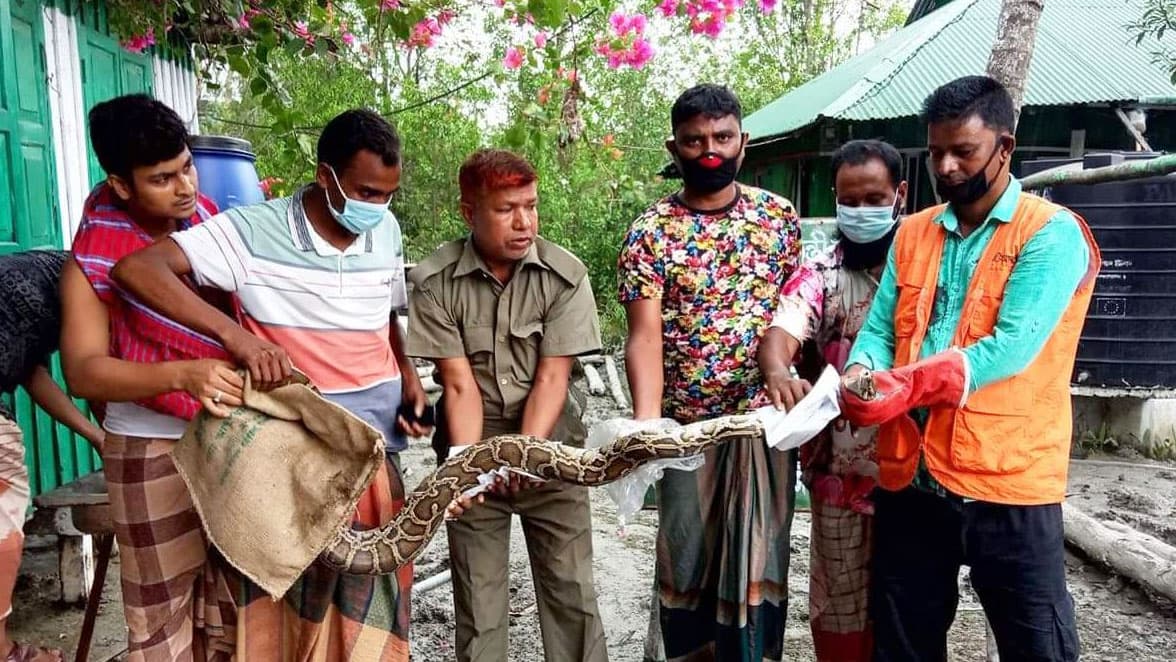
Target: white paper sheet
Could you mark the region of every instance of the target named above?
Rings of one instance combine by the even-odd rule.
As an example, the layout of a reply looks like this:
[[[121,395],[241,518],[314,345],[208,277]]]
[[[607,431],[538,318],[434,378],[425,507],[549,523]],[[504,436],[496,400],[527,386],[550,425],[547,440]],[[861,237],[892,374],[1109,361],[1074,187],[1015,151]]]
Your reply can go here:
[[[827,366],[809,393],[788,412],[779,411],[773,406],[758,408],[754,413],[759,419],[764,428],[766,441],[769,446],[780,451],[787,451],[802,445],[814,437],[840,414],[838,395],[840,383],[840,376],[832,366]]]
[[[462,493],[463,497],[472,498],[488,490],[493,483],[496,477],[501,477],[504,481],[509,479],[510,474],[513,473],[537,481],[544,482],[542,478],[523,470],[509,467],[499,467],[491,471],[480,474],[477,479],[479,484],[469,488]],[[469,445],[450,447],[448,457],[452,458],[468,449]]]

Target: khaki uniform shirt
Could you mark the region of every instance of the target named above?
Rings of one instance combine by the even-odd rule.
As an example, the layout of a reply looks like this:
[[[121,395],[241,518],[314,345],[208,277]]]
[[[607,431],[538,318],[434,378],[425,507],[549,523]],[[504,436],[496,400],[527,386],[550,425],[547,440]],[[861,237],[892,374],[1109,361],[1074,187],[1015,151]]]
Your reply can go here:
[[[599,351],[601,344],[598,318],[586,267],[571,253],[539,237],[535,241],[507,284],[500,283],[477,254],[470,239],[448,242],[410,271],[413,288],[409,304],[407,354],[429,359],[467,357],[482,395],[485,432],[499,433],[518,430],[541,356],[574,356]],[[578,417],[583,405],[583,395],[573,392],[565,405],[564,415],[552,436],[563,442],[582,443],[585,431]]]

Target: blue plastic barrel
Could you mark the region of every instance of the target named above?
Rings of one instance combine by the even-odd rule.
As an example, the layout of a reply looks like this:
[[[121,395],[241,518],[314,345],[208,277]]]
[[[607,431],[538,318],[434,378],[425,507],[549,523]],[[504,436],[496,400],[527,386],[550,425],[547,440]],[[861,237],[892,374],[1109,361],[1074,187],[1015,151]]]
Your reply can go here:
[[[234,207],[262,202],[265,198],[255,166],[255,155],[249,142],[241,139],[222,136],[192,136],[191,150],[198,173],[200,191],[214,201],[222,211]]]

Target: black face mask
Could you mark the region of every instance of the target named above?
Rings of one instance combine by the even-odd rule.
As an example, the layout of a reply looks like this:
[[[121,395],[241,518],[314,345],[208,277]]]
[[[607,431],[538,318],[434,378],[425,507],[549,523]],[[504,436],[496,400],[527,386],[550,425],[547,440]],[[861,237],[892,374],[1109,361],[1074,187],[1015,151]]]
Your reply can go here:
[[[999,151],[1003,141],[998,139],[997,145],[982,169],[964,181],[957,184],[948,184],[945,179],[937,176],[935,181],[936,191],[942,201],[955,205],[967,205],[975,202],[980,199],[990,190],[992,183],[988,178],[986,172],[988,167]]]
[[[679,158],[682,177],[686,188],[693,192],[707,194],[719,191],[731,184],[735,179],[739,171],[737,158],[724,158],[712,152],[708,152],[695,159],[688,160]],[[711,167],[704,166],[703,161],[720,160],[717,166]]]
[[[840,245],[842,252],[842,263],[845,268],[852,271],[862,271],[883,265],[887,258],[889,251],[900,225],[896,223],[885,236],[873,241],[862,244],[851,242],[843,236],[840,240]]]

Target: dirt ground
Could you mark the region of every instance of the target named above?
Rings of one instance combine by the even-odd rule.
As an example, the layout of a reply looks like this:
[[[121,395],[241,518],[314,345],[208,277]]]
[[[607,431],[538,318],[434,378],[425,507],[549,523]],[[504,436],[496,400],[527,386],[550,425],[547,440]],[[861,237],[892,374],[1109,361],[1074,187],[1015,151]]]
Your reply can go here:
[[[1144,595],[1137,587],[1071,553],[1067,558],[1070,586],[1076,605],[1084,660],[1129,660],[1133,662],[1166,662],[1176,657],[1176,605]],[[615,508],[603,490],[593,490],[594,570],[611,660],[622,662],[642,661],[652,589],[653,551],[657,520],[655,511],[644,511],[628,524],[624,537],[619,535]],[[1176,465],[1148,465],[1111,459],[1073,461],[1069,491],[1071,501],[1093,516],[1117,519],[1176,545]],[[10,629],[16,638],[73,650],[80,628],[82,608],[52,604],[56,579],[56,552],[52,539],[32,539],[22,566]],[[544,660],[533,590],[522,532],[516,520],[511,538],[511,662],[539,662]],[[452,660],[453,606],[448,584],[414,597],[411,639],[414,661]],[[787,660],[813,660],[812,647],[807,625],[808,513],[797,513],[792,530],[792,567],[789,580],[791,597],[785,648]],[[951,660],[963,662],[984,660],[985,640],[982,611],[967,583],[966,569],[961,575],[962,598],[950,639]],[[111,566],[90,660],[118,659],[125,646],[116,557]],[[448,567],[446,538],[441,532],[416,564],[418,582]],[[422,479],[433,466],[432,453],[426,442],[416,442],[402,459],[410,486]],[[592,398],[585,418],[591,422],[622,415],[609,398]]]

